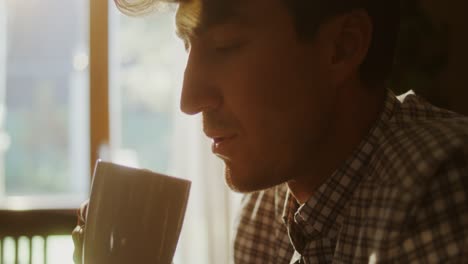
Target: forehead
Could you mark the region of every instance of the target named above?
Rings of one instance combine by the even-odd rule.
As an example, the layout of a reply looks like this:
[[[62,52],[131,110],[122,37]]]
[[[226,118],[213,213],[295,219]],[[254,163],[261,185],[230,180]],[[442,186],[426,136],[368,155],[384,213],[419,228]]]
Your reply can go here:
[[[208,28],[211,26],[228,22],[241,22],[247,20],[249,16],[249,6],[259,0],[188,0],[180,3],[177,13],[176,18],[177,29],[181,35],[191,35]]]

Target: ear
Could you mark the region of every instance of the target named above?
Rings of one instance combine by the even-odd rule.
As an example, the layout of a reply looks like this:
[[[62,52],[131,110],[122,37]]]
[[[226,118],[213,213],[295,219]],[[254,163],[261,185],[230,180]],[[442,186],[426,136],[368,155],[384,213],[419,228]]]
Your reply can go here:
[[[342,15],[337,16],[329,21],[332,38],[332,46],[330,62],[332,71],[333,72],[335,85],[339,85],[351,78],[359,78],[359,69],[361,65],[366,57],[372,40],[373,24],[371,19],[366,11],[362,9],[357,9]]]

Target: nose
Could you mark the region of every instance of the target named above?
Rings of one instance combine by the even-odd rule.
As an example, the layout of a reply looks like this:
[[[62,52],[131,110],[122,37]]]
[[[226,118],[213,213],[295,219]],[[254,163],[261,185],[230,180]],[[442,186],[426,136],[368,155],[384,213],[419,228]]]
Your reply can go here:
[[[198,55],[192,50],[189,54],[184,76],[180,105],[180,109],[186,114],[193,115],[201,112],[213,110],[220,106],[222,100],[215,81],[214,71],[210,69],[206,62],[204,62],[202,57]]]

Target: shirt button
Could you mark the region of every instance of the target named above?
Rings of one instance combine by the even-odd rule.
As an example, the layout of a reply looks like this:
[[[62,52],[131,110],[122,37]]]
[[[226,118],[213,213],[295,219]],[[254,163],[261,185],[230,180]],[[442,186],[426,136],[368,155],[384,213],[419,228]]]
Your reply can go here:
[[[299,213],[296,213],[294,217],[294,220],[297,222],[295,223],[302,224],[306,223],[305,218],[304,216]]]

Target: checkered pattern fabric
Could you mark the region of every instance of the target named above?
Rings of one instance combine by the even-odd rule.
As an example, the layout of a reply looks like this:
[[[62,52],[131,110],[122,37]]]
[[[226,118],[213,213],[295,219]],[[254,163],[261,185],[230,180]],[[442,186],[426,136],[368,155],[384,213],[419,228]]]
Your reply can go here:
[[[302,263],[468,263],[468,118],[433,106],[415,95],[408,95],[399,101],[392,92],[388,91],[384,109],[377,122],[353,153],[316,192],[306,204],[299,206],[289,193],[286,184],[267,190],[245,195],[242,202],[242,209],[238,218],[234,246],[234,264],[271,263],[279,264]]]

